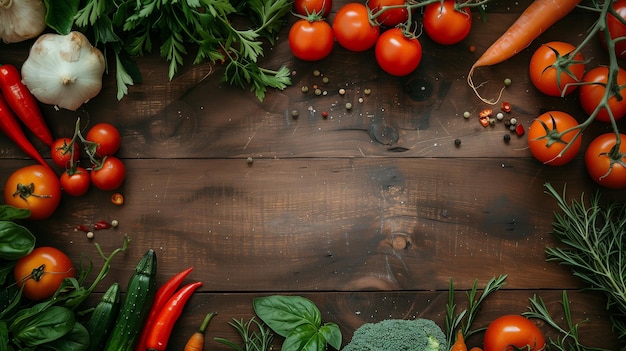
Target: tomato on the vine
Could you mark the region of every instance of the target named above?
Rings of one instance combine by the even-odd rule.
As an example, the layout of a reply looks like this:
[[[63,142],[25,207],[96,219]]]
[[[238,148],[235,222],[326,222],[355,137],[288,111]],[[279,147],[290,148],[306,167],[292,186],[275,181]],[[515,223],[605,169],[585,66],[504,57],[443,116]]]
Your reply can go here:
[[[326,17],[330,12],[332,7],[332,0],[295,0],[293,5],[295,13],[303,16],[307,16],[311,14],[315,13],[322,16],[322,17]]]
[[[414,37],[409,37],[399,28],[392,28],[382,33],[377,41],[375,49],[375,57],[380,67],[386,72],[395,76],[404,76],[413,72],[418,66],[422,57],[422,48],[418,39]]]
[[[13,172],[9,177],[5,185],[4,192],[4,199],[6,204],[19,208],[30,210],[30,219],[38,220],[50,217],[56,211],[61,199],[61,188],[59,180],[53,169],[38,164],[23,167]]]
[[[67,170],[61,174],[60,178],[60,182],[62,190],[66,193],[71,196],[82,196],[88,191],[91,184],[90,175],[88,171],[85,168],[77,166],[72,170]]]
[[[573,92],[578,86],[572,83],[581,82],[584,74],[585,68],[583,54],[577,53],[573,58],[572,64],[567,64],[563,61],[567,59],[570,53],[575,50],[575,46],[566,42],[556,41],[552,41],[541,46],[534,52],[531,58],[529,68],[529,72],[532,83],[538,90],[547,95],[552,96],[564,96]]]
[[[102,157],[115,154],[119,149],[121,142],[121,137],[118,129],[114,126],[105,122],[96,124],[90,128],[85,137],[87,141],[93,142],[98,144],[96,148],[95,153],[97,156]]]
[[[324,58],[330,54],[334,45],[334,35],[331,26],[325,21],[319,18],[310,18],[298,20],[291,26],[288,37],[289,46],[294,56],[305,61],[316,61]]]
[[[383,12],[377,13],[385,6],[398,6],[403,5],[407,2],[404,0],[368,0],[366,3],[372,13],[376,18],[378,24],[391,28],[401,23],[405,23],[408,19],[408,9],[405,7],[401,7],[385,9]]]
[[[374,25],[370,22],[370,12],[368,7],[360,3],[348,3],[340,8],[337,12],[333,21],[332,27],[336,39],[339,44],[346,49],[357,52],[361,52],[370,49],[375,45],[380,33],[380,26]]]
[[[487,328],[484,335],[484,351],[505,351],[522,349],[529,351],[539,351],[544,349],[546,344],[545,339],[540,329],[530,320],[520,315],[504,315],[492,321]]]
[[[431,39],[437,43],[444,45],[450,45],[458,43],[467,37],[471,29],[472,23],[472,17],[471,12],[468,7],[458,8],[458,4],[456,0],[445,0],[442,2],[433,2],[425,7],[423,17],[423,22],[424,30]]]
[[[74,277],[75,271],[72,263],[69,257],[63,252],[56,248],[48,246],[45,246],[36,248],[29,254],[19,259],[14,268],[14,276],[19,288],[23,286],[23,295],[27,298],[34,301],[38,301],[46,299],[52,296],[57,290],[65,278]]]
[[[615,147],[618,136],[614,133],[610,132],[598,136],[590,143],[585,153],[585,165],[588,173],[593,180],[598,184],[604,187],[615,189],[619,189],[626,188],[626,135],[620,133],[620,146],[618,151]]]
[[[564,131],[579,125],[578,121],[572,116],[562,111],[549,111],[536,118],[531,124],[528,130],[528,145],[531,152],[536,159],[545,164],[555,166],[561,166],[571,161],[578,153],[581,146],[582,138],[579,134],[580,130],[576,129],[562,135],[560,134]]]
[[[120,187],[125,179],[126,173],[126,169],[124,163],[118,158],[114,156],[108,156],[102,161],[102,165],[91,170],[90,175],[91,181],[96,188],[106,191],[114,190]]]
[[[71,162],[69,161],[77,162],[80,157],[80,148],[78,143],[72,142],[72,138],[68,138],[60,138],[55,140],[51,146],[51,159],[55,165],[64,169],[69,167]]]
[[[613,2],[612,6],[615,11],[622,19],[617,18],[610,12],[607,14],[606,21],[607,28],[611,39],[615,39],[621,37],[626,37],[626,26],[623,21],[626,21],[626,0],[618,0]],[[615,42],[615,52],[618,58],[626,59],[626,41],[622,40]],[[606,49],[607,47],[606,40],[602,31],[599,33],[601,42]]]
[[[583,80],[584,84],[579,87],[580,102],[583,109],[587,114],[591,114],[598,106],[601,102],[607,89],[606,84],[607,84],[610,72],[609,68],[605,66],[599,66],[589,71],[584,75]],[[611,94],[607,102],[608,106],[612,113],[615,120],[621,119],[626,113],[626,98],[622,98],[626,95],[626,70],[619,68],[617,73],[616,84],[620,87],[619,94],[622,96],[618,99],[614,93]],[[596,120],[604,122],[610,122],[610,117],[606,108],[602,108],[595,117]]]

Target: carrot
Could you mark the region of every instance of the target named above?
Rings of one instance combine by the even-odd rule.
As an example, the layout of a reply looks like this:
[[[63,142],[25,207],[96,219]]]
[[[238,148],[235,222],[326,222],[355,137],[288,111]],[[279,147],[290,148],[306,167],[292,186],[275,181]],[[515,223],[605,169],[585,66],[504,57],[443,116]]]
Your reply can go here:
[[[480,57],[472,66],[467,78],[468,83],[480,99],[484,102],[491,104],[496,104],[500,97],[504,88],[500,89],[500,94],[496,100],[487,100],[481,97],[474,84],[472,78],[473,73],[476,68],[498,64],[512,57],[532,43],[535,39],[551,26],[569,13],[579,4],[581,0],[535,0],[520,16]]]
[[[198,330],[190,336],[184,348],[184,351],[203,351],[204,347],[205,335],[206,330],[211,320],[217,313],[208,313],[205,317]]]
[[[456,340],[452,346],[450,350],[451,351],[467,351],[467,347],[464,340],[463,334],[461,330],[457,331],[457,336]]]

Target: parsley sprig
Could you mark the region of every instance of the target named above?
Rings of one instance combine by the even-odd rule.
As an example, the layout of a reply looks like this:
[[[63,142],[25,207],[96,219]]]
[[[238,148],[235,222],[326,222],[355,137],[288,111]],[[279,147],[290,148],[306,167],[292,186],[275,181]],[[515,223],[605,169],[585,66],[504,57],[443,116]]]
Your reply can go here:
[[[183,0],[177,1],[159,0],[71,0],[62,2],[45,0],[48,9],[47,24],[61,34],[68,34],[72,29],[87,33],[96,47],[101,48],[106,56],[114,55],[117,86],[117,98],[121,100],[128,92],[128,86],[141,81],[140,72],[132,57],[150,53],[158,46],[159,54],[169,62],[168,77],[172,79],[191,51],[195,50],[194,65],[209,61],[213,63],[223,63],[226,67],[221,81],[245,88],[250,87],[259,100],[263,101],[268,87],[282,90],[291,84],[289,69],[283,65],[277,70],[260,67],[258,63],[266,45],[274,45],[276,33],[286,24],[284,17],[291,10],[292,0]],[[233,23],[241,23],[243,28],[238,28]]]

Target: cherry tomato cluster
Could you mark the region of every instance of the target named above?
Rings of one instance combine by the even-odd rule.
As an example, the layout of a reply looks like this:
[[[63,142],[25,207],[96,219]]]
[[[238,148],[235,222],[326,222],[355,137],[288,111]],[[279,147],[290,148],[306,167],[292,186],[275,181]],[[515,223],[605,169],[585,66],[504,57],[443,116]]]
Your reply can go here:
[[[529,75],[534,86],[543,93],[550,96],[561,97],[572,94],[577,90],[581,107],[587,116],[587,120],[579,123],[572,115],[559,111],[551,111],[541,115],[531,123],[528,135],[528,144],[531,152],[536,159],[548,165],[559,166],[569,162],[580,152],[582,131],[592,122],[611,123],[616,128],[614,123],[626,116],[626,101],[623,97],[626,93],[626,71],[621,67],[597,66],[586,71],[586,62],[580,52],[580,48],[566,42],[554,41],[543,44],[533,53],[529,65]],[[617,189],[626,188],[626,136],[616,130],[612,133],[606,133],[596,137],[585,150],[584,156],[585,166],[590,177],[598,184],[604,187]],[[623,18],[618,19],[611,12],[607,16],[607,25],[609,37],[613,39],[626,36],[626,0],[617,0],[612,5],[616,14]],[[626,58],[626,40],[614,41],[616,58]],[[606,38],[602,34],[599,38],[606,48]]]
[[[60,179],[60,186],[66,194],[73,196],[82,196],[87,192],[92,184],[98,189],[106,191],[111,191],[120,187],[125,179],[126,171],[124,163],[115,155],[121,145],[121,137],[117,128],[111,124],[103,122],[93,125],[83,137],[80,131],[78,122],[74,136],[70,138],[66,137],[57,139],[53,144],[51,150],[52,161],[59,167],[63,169]],[[84,146],[83,150],[92,165],[88,167],[80,166],[81,152],[80,143]]]
[[[373,48],[376,60],[381,69],[387,73],[396,76],[405,76],[413,72],[420,64],[422,57],[422,46],[416,34],[417,28],[412,18],[416,8],[423,7],[422,25],[426,33],[434,42],[444,45],[453,45],[463,40],[471,31],[472,19],[470,10],[454,0],[414,2],[403,0],[369,0],[363,3],[354,2],[343,5],[337,11],[331,25],[324,18],[329,12],[332,6],[332,0],[295,0],[294,10],[299,19],[291,27],[289,33],[289,46],[295,57],[307,61],[317,61],[326,57],[332,52],[335,42],[345,49],[356,52],[362,52]]]

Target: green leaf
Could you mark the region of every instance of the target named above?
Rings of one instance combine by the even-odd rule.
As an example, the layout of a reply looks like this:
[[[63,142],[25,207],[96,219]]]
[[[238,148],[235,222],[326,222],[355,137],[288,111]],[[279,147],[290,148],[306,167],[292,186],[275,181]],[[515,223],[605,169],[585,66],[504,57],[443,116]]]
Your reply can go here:
[[[123,65],[119,55],[116,54],[116,69],[117,93],[117,99],[120,100],[128,93],[128,85],[133,85],[134,83],[133,79],[126,71]]]
[[[55,340],[46,344],[40,345],[40,347],[53,350],[60,351],[82,351],[86,350],[89,346],[90,342],[90,337],[89,333],[85,327],[80,323],[76,322],[71,330],[61,338]]]
[[[0,205],[0,220],[12,220],[25,219],[29,217],[31,213],[30,210],[26,209],[17,208],[13,206],[9,205]]]
[[[325,349],[326,343],[322,335],[318,333],[318,328],[310,324],[306,324],[299,326],[288,335],[282,345],[281,351],[324,351]]]
[[[338,350],[341,348],[342,340],[342,336],[341,331],[339,327],[336,323],[325,323],[319,330],[320,335],[324,338],[325,342],[332,346],[334,348]]]
[[[47,10],[45,18],[46,24],[60,34],[67,35],[72,29],[73,23],[75,15],[77,14],[80,0],[67,0],[63,1],[51,0],[43,0]]]
[[[317,330],[321,324],[321,313],[315,304],[308,299],[298,296],[285,296],[276,295],[272,296],[264,297],[254,299],[253,304],[255,312],[274,332],[281,336],[286,337],[294,330],[301,325],[310,324]]]
[[[9,347],[9,336],[8,327],[7,325],[4,321],[0,321],[0,351],[6,351],[10,350]]]
[[[0,221],[0,259],[9,260],[16,260],[30,253],[34,248],[36,239],[32,233],[27,228],[10,221]]]
[[[35,314],[32,314],[25,318],[14,321],[9,328],[15,339],[27,346],[35,346],[47,343],[57,339],[63,336],[69,332],[74,328],[75,320],[74,312],[67,308],[59,306],[52,306]]]

